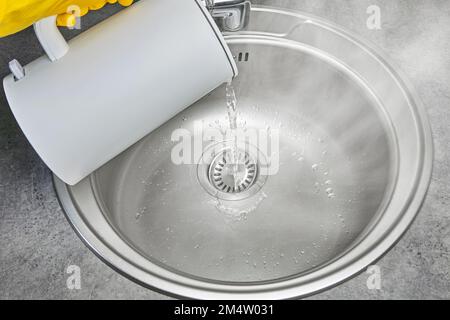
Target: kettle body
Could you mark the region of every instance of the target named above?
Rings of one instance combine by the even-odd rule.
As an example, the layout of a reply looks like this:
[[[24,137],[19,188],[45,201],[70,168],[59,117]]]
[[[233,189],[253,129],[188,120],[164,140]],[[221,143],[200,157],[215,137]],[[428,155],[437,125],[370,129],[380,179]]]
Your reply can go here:
[[[25,66],[23,78],[17,79],[11,74],[4,79],[4,89],[12,111],[26,137],[46,164],[61,180],[71,185],[75,184],[184,109],[223,83],[229,81],[237,75],[237,69],[232,56],[220,32],[200,0],[142,0],[86,31],[69,42],[69,49],[66,54],[57,60],[44,56]]]

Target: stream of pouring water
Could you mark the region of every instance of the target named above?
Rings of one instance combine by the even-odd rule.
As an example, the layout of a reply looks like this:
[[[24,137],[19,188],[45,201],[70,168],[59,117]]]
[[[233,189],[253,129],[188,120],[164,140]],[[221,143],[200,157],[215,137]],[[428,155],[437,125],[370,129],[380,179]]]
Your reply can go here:
[[[229,120],[230,130],[231,128],[232,133],[235,133],[237,128],[237,101],[235,93],[234,88],[231,83],[227,83],[226,88],[226,98],[227,108]]]
[[[237,100],[235,92],[233,85],[229,82],[226,86],[226,100],[230,131],[231,135],[231,138],[233,141],[231,153],[232,168],[233,172],[235,187],[236,188],[239,181],[238,176],[239,164],[238,162],[239,160],[237,142],[238,137],[237,136]]]

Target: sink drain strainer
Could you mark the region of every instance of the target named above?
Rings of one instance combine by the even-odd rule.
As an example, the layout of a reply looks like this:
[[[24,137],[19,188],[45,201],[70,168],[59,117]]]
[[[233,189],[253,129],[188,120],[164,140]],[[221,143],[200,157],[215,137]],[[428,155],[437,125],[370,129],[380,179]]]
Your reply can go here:
[[[231,142],[222,142],[209,147],[203,154],[197,170],[198,178],[200,183],[206,191],[217,198],[224,200],[241,200],[249,197],[257,193],[265,183],[267,176],[261,175],[260,168],[260,161],[265,158],[257,148],[247,144],[236,149],[231,144]]]
[[[250,188],[255,181],[258,173],[258,169],[256,161],[251,158],[248,153],[241,150],[237,150],[236,154],[233,153],[233,149],[227,149],[217,156],[209,167],[209,180],[217,190],[229,193],[240,193]]]

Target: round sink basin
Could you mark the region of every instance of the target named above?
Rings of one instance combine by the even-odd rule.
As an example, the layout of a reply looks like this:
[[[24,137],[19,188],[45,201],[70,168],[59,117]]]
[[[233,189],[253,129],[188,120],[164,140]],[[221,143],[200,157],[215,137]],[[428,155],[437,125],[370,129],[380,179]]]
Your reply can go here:
[[[140,283],[176,296],[205,299],[227,298],[248,299],[303,297],[341,282],[362,270],[385,253],[404,233],[419,210],[430,180],[432,160],[432,140],[424,109],[398,71],[373,47],[331,24],[305,14],[253,6],[249,26],[243,31],[227,34],[226,39],[237,61],[240,74],[233,84],[238,98],[238,127],[268,133],[278,138],[272,157],[259,157],[259,147],[251,145],[238,155],[242,160],[239,184],[226,169],[230,143],[224,142],[222,151],[208,156],[205,151],[219,141],[207,138],[200,144],[202,163],[176,164],[171,155],[179,142],[173,140],[173,132],[196,132],[199,126],[223,130],[228,127],[225,87],[220,87],[169,121],[77,185],[69,187],[55,177],[56,189],[69,220],[86,244],[111,266]],[[271,174],[263,169],[264,162],[277,165]]]

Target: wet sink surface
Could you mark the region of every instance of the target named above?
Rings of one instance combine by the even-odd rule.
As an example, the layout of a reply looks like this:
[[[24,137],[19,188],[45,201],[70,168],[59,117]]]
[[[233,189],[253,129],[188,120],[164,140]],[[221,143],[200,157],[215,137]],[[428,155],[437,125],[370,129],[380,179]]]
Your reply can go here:
[[[57,190],[71,222],[88,244],[109,263],[142,283],[178,295],[198,298],[211,297],[270,297],[283,298],[306,295],[337,283],[359,271],[391,247],[414,218],[428,186],[432,156],[430,132],[422,109],[407,85],[376,51],[326,22],[300,14],[257,7],[252,10],[251,23],[246,31],[226,36],[241,73],[234,83],[238,99],[238,126],[247,130],[263,130],[279,134],[279,171],[266,177],[258,190],[243,199],[233,200],[212,196],[199,177],[208,170],[208,166],[174,164],[170,156],[177,142],[170,141],[173,132],[181,128],[194,133],[199,122],[204,128],[225,129],[228,125],[224,87],[219,88],[165,124],[76,186],[66,186],[56,178]],[[203,141],[202,151],[214,142]]]
[[[205,127],[216,126],[227,127],[228,121],[224,100],[225,88],[219,89],[154,132],[125,154],[112,162],[96,174],[96,182],[112,224],[147,256],[186,273],[221,281],[245,281],[272,280],[306,271],[339,255],[367,226],[377,214],[395,174],[394,154],[389,144],[389,133],[384,119],[375,113],[376,107],[366,92],[341,71],[308,54],[269,44],[235,44],[231,47],[234,52],[251,52],[251,60],[240,66],[241,76],[235,85],[237,89],[240,127],[245,120],[247,129],[280,130],[280,168],[278,174],[268,177],[260,192],[245,200],[221,201],[204,191],[196,175],[197,165],[175,165],[171,159],[171,150],[177,143],[169,140],[173,131],[181,127],[194,133],[194,122],[203,120]],[[266,77],[266,66],[282,76]]]

